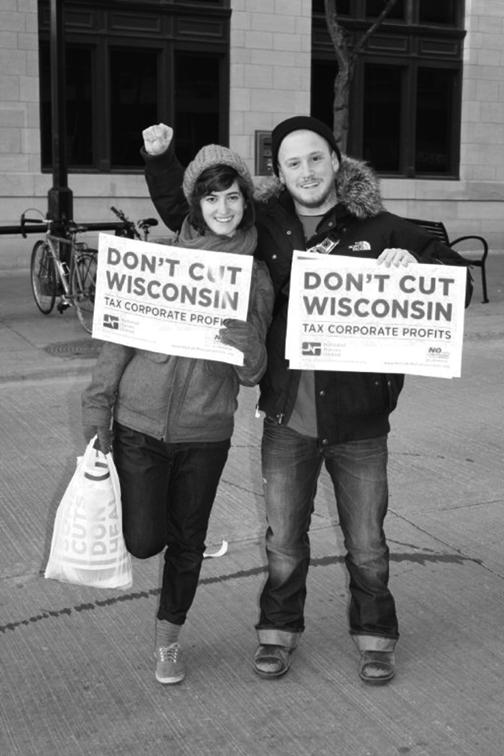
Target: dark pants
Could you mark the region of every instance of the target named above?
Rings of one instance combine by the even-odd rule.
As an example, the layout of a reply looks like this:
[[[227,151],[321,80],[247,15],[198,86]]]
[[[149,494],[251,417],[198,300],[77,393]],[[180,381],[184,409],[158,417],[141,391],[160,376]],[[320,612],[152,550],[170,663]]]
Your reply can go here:
[[[209,518],[220,478],[227,459],[230,443],[229,439],[221,442],[168,444],[120,425],[116,424],[114,430],[114,459],[120,479],[123,511],[123,531],[128,551],[137,558],[144,559],[159,553],[166,547],[164,571],[158,613],[157,617],[182,626],[195,596],[205,547],[205,541]]]
[[[260,599],[260,619],[257,627],[260,642],[295,647],[298,635],[304,630],[304,608],[306,593],[306,581],[310,558],[309,529],[319,473],[323,462],[333,482],[340,523],[347,552],[345,559],[350,579],[350,630],[360,648],[392,648],[398,636],[398,629],[394,600],[388,588],[389,570],[389,554],[383,528],[388,502],[387,471],[387,440],[386,436],[323,447],[318,441],[265,419],[262,446],[262,459],[267,523],[266,548],[268,563],[268,577]]]

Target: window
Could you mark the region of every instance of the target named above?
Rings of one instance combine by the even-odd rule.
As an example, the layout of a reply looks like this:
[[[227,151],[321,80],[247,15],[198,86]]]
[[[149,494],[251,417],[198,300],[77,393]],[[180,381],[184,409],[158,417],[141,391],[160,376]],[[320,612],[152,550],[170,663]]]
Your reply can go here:
[[[89,75],[92,63],[92,50],[88,47],[76,46],[71,50],[72,64],[69,68],[70,76],[67,77],[64,101],[66,105],[67,144],[68,152],[72,155],[74,165],[81,167],[91,165],[93,157],[93,145],[92,140],[94,116],[91,88],[91,79]],[[51,125],[51,95],[50,86],[51,80],[49,44],[42,44],[40,50],[41,126],[41,141],[42,163],[47,166],[51,164],[52,156]]]
[[[350,15],[351,10],[351,6],[352,0],[338,0],[337,7],[339,15]],[[324,13],[324,0],[312,0],[312,13]]]
[[[143,163],[140,153],[142,131],[147,125],[161,121],[174,125],[181,162],[188,162],[203,144],[213,142],[226,144],[228,137],[228,65],[229,3],[225,0],[203,0],[175,3],[170,0],[147,0],[132,7],[129,0],[64,0],[65,73],[64,97],[66,124],[66,149],[69,170],[83,172],[142,171]],[[39,0],[39,36],[42,170],[50,170],[52,165],[52,146],[49,0]]]
[[[415,173],[423,174],[449,173],[455,156],[451,154],[452,135],[451,130],[451,125],[454,121],[454,112],[456,108],[458,85],[458,76],[454,71],[434,68],[419,67],[417,78],[416,144],[415,161]]]
[[[454,26],[457,22],[457,8],[458,0],[443,0],[443,3],[438,0],[420,0],[419,11],[419,23],[426,24],[445,24]]]
[[[364,159],[370,162],[377,171],[391,170],[398,171],[400,167],[401,125],[401,95],[403,75],[403,70],[398,67],[368,64],[366,70],[363,101],[364,105],[363,121],[364,125]]]
[[[410,177],[458,177],[459,157],[463,30],[463,2],[431,0],[398,0],[393,13],[368,39],[365,48],[357,58],[351,89],[347,153],[366,159],[382,174]],[[312,86],[311,113],[332,126],[332,92],[337,69],[334,53],[327,29],[323,9],[314,1],[313,8]],[[349,6],[338,18],[348,34],[349,49],[360,38],[383,6],[382,0],[349,0]]]
[[[220,100],[218,83],[219,79],[219,61],[212,56],[200,54],[195,55],[177,51],[175,55],[175,84],[174,88],[175,106],[175,131],[177,135],[177,154],[183,164],[187,164],[194,155],[195,150],[206,144],[219,142],[219,120]]]
[[[328,125],[332,125],[333,113],[333,94],[335,77],[337,72],[337,66],[334,60],[312,61],[311,82],[311,114],[321,120]]]
[[[366,0],[365,12],[367,18],[373,18],[378,17],[384,8],[384,4],[383,0]],[[399,19],[404,21],[405,15],[405,0],[396,0],[395,4],[390,11],[388,15],[388,19]]]
[[[157,51],[136,48],[133,55],[131,48],[121,47],[109,48],[110,95],[109,100],[110,144],[110,160],[111,168],[121,168],[133,165],[140,165],[139,145],[141,132],[146,126],[157,122],[158,61],[160,56]]]

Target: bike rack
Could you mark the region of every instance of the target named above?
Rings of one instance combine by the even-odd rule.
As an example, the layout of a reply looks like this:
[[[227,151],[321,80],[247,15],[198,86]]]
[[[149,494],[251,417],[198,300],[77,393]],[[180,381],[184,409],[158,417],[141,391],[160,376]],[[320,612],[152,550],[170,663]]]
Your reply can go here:
[[[24,237],[28,234],[36,233],[43,234],[45,230],[43,224],[30,225],[0,226],[0,235],[15,234],[20,234]],[[121,222],[112,222],[86,222],[82,224],[86,227],[87,231],[114,231],[116,235],[127,230],[127,225]]]

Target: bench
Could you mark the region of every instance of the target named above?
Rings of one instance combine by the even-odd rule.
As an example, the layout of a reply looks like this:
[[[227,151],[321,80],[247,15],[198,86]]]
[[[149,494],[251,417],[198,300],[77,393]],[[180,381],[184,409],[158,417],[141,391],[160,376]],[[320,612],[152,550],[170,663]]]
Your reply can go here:
[[[483,299],[483,303],[488,303],[486,272],[485,264],[488,253],[488,245],[485,239],[480,236],[474,235],[458,237],[458,238],[450,242],[445,225],[439,221],[432,221],[410,218],[405,219],[419,226],[445,244],[453,248],[457,243],[469,240],[476,240],[481,247],[481,251],[476,251],[474,256],[470,253],[462,253],[456,250],[460,255],[471,267],[475,266],[481,268],[481,275]]]

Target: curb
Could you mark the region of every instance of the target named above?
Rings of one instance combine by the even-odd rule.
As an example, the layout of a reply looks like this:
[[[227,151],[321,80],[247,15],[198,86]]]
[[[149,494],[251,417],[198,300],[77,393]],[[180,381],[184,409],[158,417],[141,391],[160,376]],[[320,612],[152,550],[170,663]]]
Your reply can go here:
[[[32,370],[27,373],[14,372],[6,375],[0,375],[0,385],[4,386],[15,383],[27,383],[31,381],[57,378],[61,380],[77,377],[86,373],[91,374],[93,364],[87,364],[72,366],[70,369],[66,368],[63,370],[57,367],[40,368]]]

